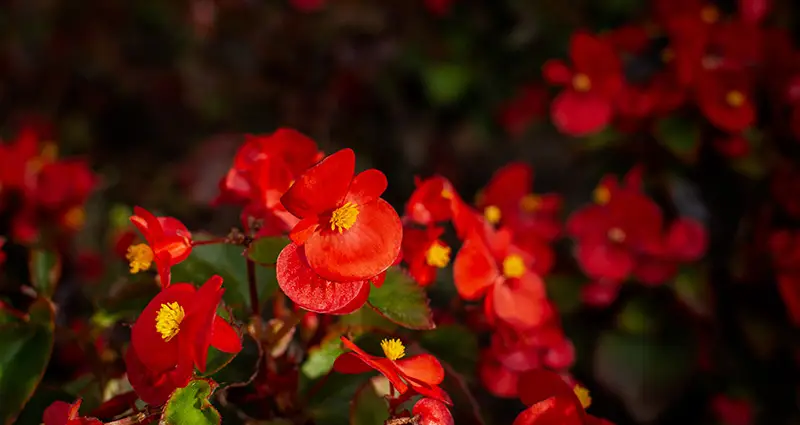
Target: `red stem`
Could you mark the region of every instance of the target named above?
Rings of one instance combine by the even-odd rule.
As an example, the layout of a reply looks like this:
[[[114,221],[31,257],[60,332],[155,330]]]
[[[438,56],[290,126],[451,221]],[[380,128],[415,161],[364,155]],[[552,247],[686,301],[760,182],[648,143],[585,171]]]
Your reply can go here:
[[[227,238],[215,238],[215,239],[196,241],[192,241],[192,246],[212,245],[213,244],[223,244],[228,242]]]
[[[260,303],[258,297],[258,293],[256,283],[256,274],[255,263],[247,257],[246,260],[246,265],[248,285],[251,304],[253,315],[260,317]]]

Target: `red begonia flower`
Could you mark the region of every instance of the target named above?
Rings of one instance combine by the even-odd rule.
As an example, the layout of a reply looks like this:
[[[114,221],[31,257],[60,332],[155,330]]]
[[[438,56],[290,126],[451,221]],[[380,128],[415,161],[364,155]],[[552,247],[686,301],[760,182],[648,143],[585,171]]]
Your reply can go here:
[[[452,185],[446,178],[439,176],[435,176],[424,180],[415,179],[416,188],[407,202],[405,209],[405,215],[416,223],[425,226],[445,221],[451,219],[452,215],[452,204],[454,199],[458,196]]]
[[[725,70],[720,69],[707,71],[701,74],[697,84],[697,102],[701,110],[711,123],[722,130],[733,133],[742,131],[755,122],[755,108],[747,75],[742,72]]]
[[[5,262],[7,257],[6,254],[3,249],[6,240],[4,237],[0,237],[0,266],[2,266],[4,262]]]
[[[754,423],[755,415],[755,410],[752,401],[744,398],[734,398],[721,394],[717,394],[711,400],[711,409],[715,417],[724,425],[750,425]]]
[[[435,281],[437,270],[445,267],[450,263],[451,248],[438,238],[443,234],[444,228],[432,226],[425,229],[406,228],[403,233],[402,256],[408,267],[409,273],[420,286],[427,286]]]
[[[172,217],[157,217],[148,211],[138,206],[134,208],[134,215],[130,217],[131,221],[143,235],[148,244],[140,244],[129,246],[126,258],[130,261],[130,272],[135,273],[145,270],[146,271],[154,261],[161,280],[162,287],[166,288],[170,283],[170,267],[183,261],[190,255],[192,248],[191,234],[184,224]]]
[[[362,350],[347,338],[341,337],[342,343],[352,351],[340,355],[334,363],[333,367],[338,373],[353,374],[366,373],[375,370],[384,375],[402,396],[410,390],[414,393],[438,400],[452,406],[450,396],[439,387],[445,376],[445,372],[439,361],[433,356],[429,354],[422,354],[405,358],[405,348],[399,339],[385,339],[380,343],[386,357],[379,357],[368,354]]]
[[[496,397],[505,398],[513,398],[517,396],[517,388],[519,376],[519,372],[512,370],[499,361],[492,349],[486,349],[481,352],[478,365],[478,375],[484,388]]]
[[[349,314],[361,307],[367,300],[370,290],[370,280],[334,281],[326,279],[315,273],[309,264],[304,251],[301,246],[291,243],[281,251],[278,257],[276,266],[277,280],[280,287],[287,297],[305,310],[319,313],[340,314]],[[382,277],[377,279],[377,287],[382,281]]]
[[[399,217],[393,208],[379,196],[386,190],[387,182],[385,175],[378,170],[369,169],[354,176],[355,156],[351,149],[343,149],[327,157],[303,173],[281,199],[286,209],[302,220],[291,230],[290,237],[302,249],[308,264],[314,272],[323,278],[335,281],[348,281],[368,279],[381,273],[394,263],[400,253],[402,237],[402,225]]]
[[[518,93],[515,97],[509,100],[502,106],[499,119],[500,123],[508,133],[514,136],[521,136],[536,119],[545,116],[547,109],[547,103],[549,98],[546,88],[539,84],[529,84],[519,89]]]
[[[179,367],[167,371],[159,372],[154,372],[142,363],[132,343],[125,354],[124,360],[126,367],[127,377],[132,387],[141,400],[151,405],[158,406],[164,404],[169,398],[175,389],[185,387],[191,379],[193,374],[191,363],[187,362],[180,363]]]
[[[241,350],[241,339],[229,323],[215,313],[224,291],[222,277],[212,276],[199,290],[189,283],[179,283],[171,285],[163,290],[150,301],[138,318],[132,329],[131,341],[141,362],[153,372],[165,372],[179,368],[191,368],[192,363],[200,372],[205,371],[209,345],[213,346],[223,352],[236,353]]]
[[[422,398],[413,405],[412,414],[419,418],[419,425],[454,425],[454,420],[450,411],[445,404],[438,400],[427,398]]]
[[[572,136],[582,136],[598,132],[610,122],[613,112],[613,102],[623,83],[622,65],[613,46],[608,40],[578,31],[572,36],[569,53],[573,68],[560,61],[548,61],[543,68],[543,73],[546,80],[552,84],[569,86],[554,99],[551,105],[551,114],[554,123],[559,130]]]
[[[526,373],[520,377],[518,387],[519,396],[522,402],[530,407],[521,413],[512,424],[515,425],[592,425],[611,424],[607,421],[587,414],[584,409],[592,402],[586,389],[577,384],[570,386],[565,378],[556,373],[541,369],[537,369]]]
[[[32,185],[36,174],[41,167],[42,160],[37,157],[39,153],[39,136],[37,131],[31,127],[25,127],[20,130],[16,138],[12,143],[4,144],[0,143],[0,194],[9,190],[22,190]]]
[[[102,425],[101,421],[95,418],[84,417],[80,417],[78,413],[83,400],[79,399],[72,404],[62,401],[56,401],[46,408],[43,414],[43,421],[44,425]]]
[[[738,5],[739,15],[744,22],[752,25],[759,24],[766,16],[770,11],[772,4],[772,0],[738,0]]]

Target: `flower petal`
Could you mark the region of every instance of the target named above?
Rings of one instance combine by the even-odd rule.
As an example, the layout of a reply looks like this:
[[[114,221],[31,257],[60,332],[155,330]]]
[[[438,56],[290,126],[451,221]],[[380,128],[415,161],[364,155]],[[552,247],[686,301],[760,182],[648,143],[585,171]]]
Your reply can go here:
[[[384,271],[394,263],[400,253],[402,238],[402,224],[395,210],[384,200],[378,198],[375,202],[358,206],[359,212],[355,222],[352,226],[341,233],[321,225],[320,230],[312,235],[304,244],[305,254],[312,269],[323,278],[338,281],[363,280],[377,275]]]
[[[405,393],[408,389],[407,384],[401,379],[396,366],[391,360],[370,355],[362,350],[351,341],[344,337],[340,337],[346,348],[352,349],[352,354],[368,366],[384,375],[394,386],[401,394]],[[334,369],[343,373],[354,373],[338,369],[335,361]],[[345,362],[352,366],[352,360],[346,360]],[[344,367],[341,363],[339,367]],[[349,369],[353,371],[358,369]]]
[[[440,362],[433,355],[427,354],[422,354],[394,361],[397,367],[405,376],[432,385],[438,385],[444,380],[445,372]]]
[[[565,90],[556,97],[551,105],[551,114],[554,125],[563,133],[578,137],[585,136],[599,132],[610,122],[612,114],[611,104],[607,99],[591,93],[579,93],[572,90]]]
[[[480,298],[488,287],[493,284],[500,275],[497,265],[494,259],[486,246],[478,235],[474,233],[466,239],[459,251],[454,262],[454,280],[456,288],[463,299],[468,300],[475,300]]]
[[[228,321],[217,315],[216,315],[213,323],[211,345],[222,352],[229,353],[237,353],[241,351],[242,347],[242,343],[241,338],[237,332]]]
[[[345,199],[346,202],[352,202],[357,205],[367,204],[379,198],[384,192],[388,185],[387,177],[380,171],[376,169],[368,169],[356,175],[353,179]]]
[[[355,153],[350,149],[343,149],[325,158],[307,170],[302,174],[282,197],[281,202],[288,211],[300,218],[310,217],[335,208],[345,196],[352,181],[355,167]]]
[[[540,277],[533,273],[526,273],[517,279],[508,279],[502,283],[495,284],[493,288],[493,302],[495,313],[500,319],[517,329],[529,329],[541,324],[546,317],[546,309],[542,307],[546,304],[546,296],[543,283]]]
[[[298,222],[292,229],[290,233],[290,239],[296,244],[301,245],[319,228],[319,220],[317,216],[305,218]]]
[[[363,296],[364,286],[369,286],[369,281],[361,280],[342,282],[334,282],[323,278],[314,272],[309,266],[302,248],[292,242],[282,250],[278,258],[276,267],[278,283],[283,292],[294,302],[306,310],[319,313],[331,313],[351,305],[352,301]]]

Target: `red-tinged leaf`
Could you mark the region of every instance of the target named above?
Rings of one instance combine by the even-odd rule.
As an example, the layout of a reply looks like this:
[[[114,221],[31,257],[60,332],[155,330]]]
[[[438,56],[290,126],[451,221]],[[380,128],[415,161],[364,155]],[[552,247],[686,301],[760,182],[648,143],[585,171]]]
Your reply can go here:
[[[395,266],[387,270],[384,284],[379,288],[372,288],[368,301],[370,306],[387,319],[409,329],[428,330],[435,328],[431,310],[429,306],[429,301],[424,290],[399,268]]]
[[[46,299],[40,298],[31,307],[29,313],[29,320],[25,321],[20,320],[15,317],[0,317],[0,378],[0,398],[2,406],[0,410],[0,424],[11,424],[32,395],[42,377],[51,355],[54,341],[54,313],[52,304]],[[0,316],[6,315],[6,311],[0,310]]]
[[[219,425],[222,421],[219,413],[211,404],[209,399],[218,385],[212,380],[197,379],[190,382],[187,386],[178,389],[174,391],[166,405],[162,414],[159,425],[178,425],[185,424],[208,425]]]

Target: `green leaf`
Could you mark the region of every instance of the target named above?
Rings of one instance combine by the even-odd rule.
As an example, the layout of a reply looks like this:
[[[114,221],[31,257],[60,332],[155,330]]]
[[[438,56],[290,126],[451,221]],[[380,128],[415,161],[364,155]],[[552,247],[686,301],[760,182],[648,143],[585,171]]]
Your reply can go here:
[[[228,244],[209,244],[195,247],[188,259],[172,267],[172,282],[189,282],[200,286],[213,275],[218,274],[223,278],[225,291],[224,299],[227,304],[235,309],[240,319],[245,317],[245,307],[249,307],[250,302],[246,268],[246,259],[244,255],[244,249],[240,246]],[[256,274],[257,287],[259,292],[259,301],[263,303],[267,299],[277,290],[277,282],[274,269],[256,267]],[[208,235],[196,235],[194,240],[203,240],[210,239]]]
[[[345,374],[333,373],[322,383],[318,380],[311,386],[320,385],[319,389],[314,394],[309,401],[307,413],[313,418],[315,423],[329,425],[347,425],[350,421],[349,406],[353,396],[364,383],[369,381],[370,374]]]
[[[694,345],[689,334],[676,332],[672,335],[658,337],[647,335],[633,335],[619,331],[608,331],[600,336],[594,356],[594,372],[596,380],[609,391],[619,397],[633,417],[639,422],[648,422],[656,418],[683,390],[692,372],[691,367],[695,357]]]
[[[56,388],[44,388],[44,385],[40,385],[26,404],[25,407],[19,415],[14,423],[16,425],[41,425],[44,410],[54,402],[59,401],[63,401],[68,403],[72,403],[76,400],[76,396],[62,389]]]
[[[206,377],[212,377],[217,382],[222,383],[243,382],[247,381],[257,367],[260,359],[258,344],[255,341],[249,334],[245,334],[242,343],[242,350],[236,354],[230,354],[222,352],[211,347],[209,353],[206,372],[201,376]]]
[[[13,317],[4,317],[0,322],[0,378],[0,400],[2,404],[0,411],[0,424],[11,424],[33,394],[43,375],[51,355],[54,341],[54,313],[52,304],[44,298],[39,298],[31,307],[29,311],[29,319],[25,321],[19,320]],[[8,314],[0,309],[0,316]]]
[[[394,323],[384,317],[368,306],[364,305],[359,310],[347,315],[341,316],[339,323],[350,327],[362,329],[379,329],[389,333],[394,332],[398,326]]]
[[[556,306],[560,314],[568,314],[574,312],[580,308],[582,303],[581,296],[581,287],[584,279],[576,275],[554,274],[545,278],[547,292],[550,298]]]
[[[384,396],[380,394],[373,383],[377,379],[373,379],[364,383],[356,392],[351,403],[350,412],[350,425],[379,425],[384,423],[390,416],[388,410],[388,404]]]
[[[168,401],[165,407],[160,420],[159,425],[179,425],[183,424],[204,425],[213,424],[217,425],[221,423],[221,418],[218,412],[210,403],[209,398],[215,389],[217,384],[210,380],[198,379],[190,382],[186,387],[175,390]]]
[[[321,344],[310,349],[306,360],[301,367],[301,371],[306,378],[311,379],[319,378],[327,374],[331,369],[335,360],[338,356],[346,351],[341,341],[336,334],[331,334],[321,342]]]
[[[696,158],[698,144],[700,139],[700,128],[692,121],[673,116],[658,120],[656,127],[655,135],[657,140],[678,157],[689,162],[693,162]]]
[[[261,264],[273,265],[277,263],[278,256],[285,246],[286,247],[291,241],[285,237],[266,237],[255,240],[248,248],[246,254],[254,262]]]
[[[386,318],[408,329],[427,330],[435,328],[427,296],[424,290],[398,267],[392,267],[386,271],[386,278],[381,288],[372,288],[368,299],[369,305]]]
[[[422,77],[429,97],[433,103],[440,105],[449,105],[460,99],[465,93],[472,81],[472,74],[468,68],[462,65],[454,63],[441,63],[431,65],[425,69]]]
[[[33,250],[30,254],[29,263],[30,275],[30,279],[34,287],[47,298],[52,298],[61,274],[61,262],[57,253],[45,250]]]
[[[449,363],[455,370],[469,380],[474,374],[476,370],[479,350],[477,336],[476,334],[464,326],[455,324],[450,324],[437,327],[432,331],[421,333],[417,340],[421,346],[442,361]]]
[[[712,313],[711,291],[708,282],[706,271],[698,266],[690,266],[682,269],[673,281],[671,286],[675,293],[676,297],[697,314],[704,317],[710,317]]]

